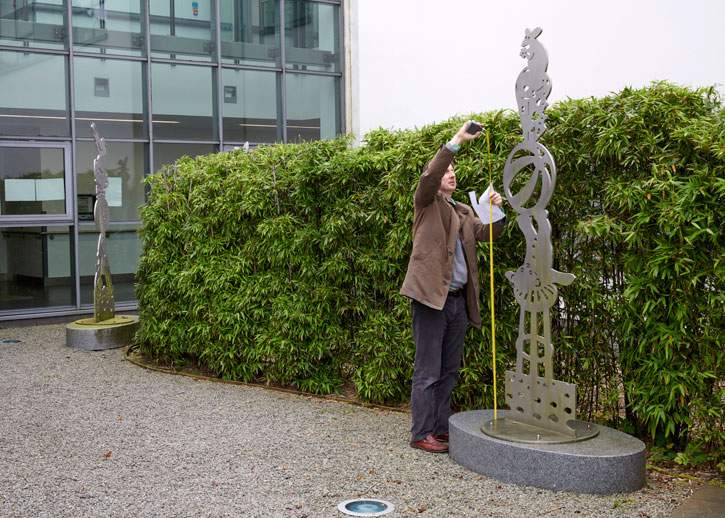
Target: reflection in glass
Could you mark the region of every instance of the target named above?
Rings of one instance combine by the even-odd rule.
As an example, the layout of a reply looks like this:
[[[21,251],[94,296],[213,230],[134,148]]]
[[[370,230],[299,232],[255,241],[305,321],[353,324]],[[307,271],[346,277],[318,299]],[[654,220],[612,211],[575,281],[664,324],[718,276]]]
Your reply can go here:
[[[143,0],[73,0],[73,36],[74,48],[79,51],[88,52],[98,51],[111,54],[143,55],[145,51],[145,45],[142,27],[144,23],[142,15]]]
[[[224,69],[222,73],[223,93],[223,101],[222,105],[224,138],[225,142],[243,142],[248,141],[258,143],[280,141],[282,135],[278,135],[277,116],[277,73],[271,72],[231,69]]]
[[[239,64],[263,66],[280,66],[280,41],[279,0],[220,0],[220,8],[222,52],[223,62]]]
[[[215,146],[204,144],[178,144],[154,143],[154,164],[153,171],[156,172],[162,169],[163,165],[170,165],[183,156],[188,156],[193,158],[197,156],[211,154],[216,152]]]
[[[12,311],[74,305],[71,277],[71,250],[70,241],[72,237],[69,226],[37,226],[29,227],[0,228],[0,311]]]
[[[287,66],[295,69],[323,71],[331,72],[340,70],[340,53],[339,7],[331,4],[321,4],[306,0],[286,0],[285,5],[285,38]]]
[[[70,134],[70,126],[67,114],[67,99],[66,56],[45,55],[12,51],[0,51],[0,134],[19,136],[27,135],[34,136],[66,136]]]
[[[16,215],[65,214],[66,210],[64,149],[58,148],[15,147],[0,147],[0,216]]]
[[[329,76],[294,74],[287,74],[286,84],[287,104],[287,142],[306,141],[322,139],[334,139],[341,131],[340,99],[339,78]]]
[[[215,8],[213,0],[153,0],[150,4],[150,23],[152,56],[176,59],[192,59],[198,61],[209,61],[213,58],[213,42],[215,37],[211,26],[215,25],[213,13]]]
[[[108,175],[109,185],[106,190],[106,196],[110,210],[110,221],[135,221],[139,219],[138,208],[145,200],[143,180],[147,162],[146,149],[148,144],[131,142],[106,141],[107,153],[103,161]],[[76,163],[79,219],[84,220],[92,219],[92,210],[90,216],[85,209],[92,205],[96,190],[93,172],[93,162],[98,153],[94,142],[81,141],[76,144]],[[111,272],[115,273],[112,267]]]
[[[63,6],[64,0],[45,0],[41,2],[33,0],[0,0],[0,45],[19,45],[37,48],[64,49],[67,42],[65,11]]]
[[[186,140],[212,140],[217,138],[217,129],[213,119],[213,78],[216,71],[210,66],[173,65],[161,63],[152,63],[153,130],[155,139]]]
[[[106,232],[106,250],[110,267],[115,303],[135,300],[134,284],[135,280],[135,273],[139,260],[142,248],[142,244],[135,224],[129,225],[110,225]],[[93,304],[94,300],[93,291],[96,257],[96,249],[98,242],[99,234],[94,225],[82,224],[79,227],[79,241],[78,248],[81,290],[81,304]]]
[[[79,137],[92,137],[90,125],[91,121],[95,122],[100,136],[106,138],[141,138],[146,136],[144,120],[144,93],[142,68],[145,64],[132,61],[77,57],[74,62],[76,113],[76,132]]]

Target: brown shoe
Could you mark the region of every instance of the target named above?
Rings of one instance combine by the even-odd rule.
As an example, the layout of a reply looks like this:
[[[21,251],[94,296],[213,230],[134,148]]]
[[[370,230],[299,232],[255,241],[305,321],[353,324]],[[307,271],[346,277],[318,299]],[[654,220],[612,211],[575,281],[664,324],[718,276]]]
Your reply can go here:
[[[434,435],[434,437],[437,441],[442,442],[448,443],[449,441],[449,434],[447,433],[444,434]]]
[[[419,441],[409,443],[411,447],[423,450],[428,452],[435,453],[446,453],[449,449],[448,445],[444,444],[440,442],[431,434],[424,439]]]

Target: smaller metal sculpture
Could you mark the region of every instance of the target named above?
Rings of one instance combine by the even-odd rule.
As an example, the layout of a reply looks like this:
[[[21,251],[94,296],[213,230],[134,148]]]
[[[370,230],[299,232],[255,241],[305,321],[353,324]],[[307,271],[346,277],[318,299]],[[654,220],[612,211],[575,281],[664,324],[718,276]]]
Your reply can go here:
[[[518,77],[515,88],[524,140],[511,151],[504,168],[504,189],[508,202],[518,214],[516,221],[526,240],[526,253],[524,264],[514,272],[508,271],[505,276],[513,284],[515,297],[520,306],[519,334],[516,342],[517,356],[515,371],[506,371],[506,401],[511,410],[505,419],[494,419],[482,427],[484,432],[499,438],[522,442],[569,442],[592,437],[597,433],[589,425],[585,431],[576,419],[576,385],[559,381],[553,379],[550,309],[558,300],[558,285],[570,285],[575,278],[573,274],[558,272],[552,268],[551,226],[546,208],[552,195],[556,179],[555,163],[550,153],[538,140],[546,130],[546,116],[544,112],[551,89],[551,81],[547,74],[548,56],[542,44],[536,38],[543,32],[539,27],[531,31],[527,29],[522,44],[521,56],[529,61]]]
[[[94,207],[94,221],[99,234],[97,249],[94,282],[94,321],[99,322],[114,318],[115,314],[115,309],[113,289],[110,268],[106,252],[105,234],[110,215],[109,207],[106,197],[106,190],[109,184],[108,176],[102,161],[106,154],[105,140],[99,136],[95,125],[92,121],[91,126],[98,154],[94,160],[94,176],[96,188],[96,201]]]

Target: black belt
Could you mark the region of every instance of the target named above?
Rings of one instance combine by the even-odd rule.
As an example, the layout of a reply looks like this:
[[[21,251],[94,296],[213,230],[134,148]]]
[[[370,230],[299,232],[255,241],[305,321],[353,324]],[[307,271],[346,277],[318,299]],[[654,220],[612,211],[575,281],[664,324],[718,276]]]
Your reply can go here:
[[[448,295],[446,296],[454,298],[455,297],[461,296],[465,290],[463,288],[459,288],[455,290],[449,290]]]

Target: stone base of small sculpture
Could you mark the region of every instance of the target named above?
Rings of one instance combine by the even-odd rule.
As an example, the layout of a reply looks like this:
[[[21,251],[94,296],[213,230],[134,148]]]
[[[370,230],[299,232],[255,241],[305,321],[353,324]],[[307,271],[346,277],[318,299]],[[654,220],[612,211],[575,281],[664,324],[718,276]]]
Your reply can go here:
[[[66,325],[66,343],[68,347],[87,350],[100,350],[111,349],[130,345],[140,325],[139,316],[119,316],[96,323],[93,318],[81,319]]]
[[[557,491],[594,494],[626,493],[641,489],[645,484],[645,445],[640,440],[608,427],[597,426],[598,434],[594,437],[584,441],[554,444],[541,444],[504,441],[483,433],[480,427],[494,418],[494,411],[490,409],[457,413],[451,416],[449,422],[449,453],[452,460],[473,471],[503,482]],[[498,419],[505,418],[509,410],[498,410]]]

